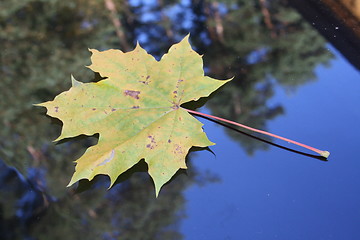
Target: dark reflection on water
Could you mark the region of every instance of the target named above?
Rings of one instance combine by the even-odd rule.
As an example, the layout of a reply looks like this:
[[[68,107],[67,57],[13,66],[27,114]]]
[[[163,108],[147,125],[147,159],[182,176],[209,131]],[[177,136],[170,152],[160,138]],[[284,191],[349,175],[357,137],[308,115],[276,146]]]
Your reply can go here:
[[[278,83],[291,91],[307,82],[317,80],[313,69],[320,64],[327,64],[332,55],[326,50],[324,40],[284,1],[268,1],[264,6],[263,1],[143,1],[107,0],[106,8],[103,0],[81,1],[20,1],[6,0],[0,2],[0,38],[2,49],[0,57],[0,118],[2,123],[0,145],[1,170],[0,175],[1,233],[2,239],[56,239],[115,239],[121,236],[121,239],[182,239],[181,234],[177,230],[177,225],[184,216],[184,202],[183,192],[189,184],[210,182],[214,179],[203,173],[189,172],[187,177],[183,173],[163,189],[158,200],[154,200],[153,184],[146,173],[138,173],[106,192],[108,178],[98,177],[90,190],[79,193],[65,188],[73,171],[72,161],[76,159],[95,141],[91,138],[54,145],[51,141],[59,135],[60,127],[43,116],[43,110],[33,108],[31,104],[50,100],[59,93],[70,87],[70,73],[82,82],[93,80],[93,73],[83,66],[90,64],[88,48],[105,49],[112,48],[129,49],[138,41],[151,53],[158,58],[173,44],[190,32],[192,45],[199,53],[204,54],[205,68],[208,74],[217,78],[224,79],[235,76],[231,86],[222,88],[207,105],[214,115],[228,118],[258,128],[266,129],[266,121],[284,113],[282,105],[269,105],[268,100],[272,97],[274,85]],[[265,149],[267,145],[232,132],[227,132],[250,154],[259,149]]]
[[[85,191],[77,194],[73,190],[63,191],[63,195],[55,197],[48,194],[49,186],[45,186],[44,172],[39,168],[28,169],[30,175],[26,178],[14,168],[6,166],[3,162],[0,162],[0,189],[1,223],[0,234],[3,239],[38,239],[61,239],[116,239],[120,237],[124,239],[182,239],[177,229],[179,222],[184,216],[184,199],[181,193],[187,186],[195,181],[199,182],[203,181],[207,182],[212,179],[203,176],[197,180],[196,173],[191,172],[187,176],[183,174],[178,175],[175,181],[171,183],[171,187],[165,187],[160,197],[155,200],[153,185],[146,173],[135,173],[126,182],[117,185],[107,192],[108,178],[104,176],[99,176],[93,181],[92,186]]]

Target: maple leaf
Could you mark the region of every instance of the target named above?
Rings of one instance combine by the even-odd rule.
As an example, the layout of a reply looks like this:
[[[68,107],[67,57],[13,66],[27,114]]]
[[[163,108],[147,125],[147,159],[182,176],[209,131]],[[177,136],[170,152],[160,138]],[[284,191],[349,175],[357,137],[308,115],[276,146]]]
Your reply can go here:
[[[167,53],[158,62],[138,44],[134,50],[126,53],[113,49],[101,52],[93,49],[91,58],[92,64],[88,67],[107,79],[94,83],[81,83],[72,78],[72,87],[67,91],[60,94],[53,100],[37,105],[46,107],[48,116],[60,119],[63,123],[61,135],[54,141],[77,136],[82,134],[89,135],[99,133],[99,139],[98,144],[87,149],[85,153],[76,162],[76,169],[69,186],[81,179],[92,179],[99,174],[107,174],[110,178],[110,187],[114,184],[118,176],[143,159],[148,164],[148,171],[154,182],[157,196],[162,186],[181,168],[186,169],[185,157],[192,146],[203,147],[214,145],[207,137],[202,128],[202,124],[179,105],[207,96],[230,80],[216,80],[204,75],[202,57],[191,49],[187,35],[182,41],[172,46]]]

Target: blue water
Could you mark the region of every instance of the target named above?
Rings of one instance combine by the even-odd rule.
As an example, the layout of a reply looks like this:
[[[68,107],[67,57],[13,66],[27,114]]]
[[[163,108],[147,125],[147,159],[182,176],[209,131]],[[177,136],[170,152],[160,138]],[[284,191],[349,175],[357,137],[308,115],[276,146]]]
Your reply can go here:
[[[94,236],[94,239],[115,239],[127,231],[136,234],[141,226],[136,225],[139,222],[150,225],[152,221],[161,222],[157,217],[163,218],[179,207],[181,217],[183,206],[186,218],[171,220],[157,229],[161,233],[161,227],[179,229],[185,240],[247,239],[251,240],[288,239],[327,240],[360,239],[360,160],[358,156],[360,111],[360,75],[333,47],[327,46],[335,56],[329,67],[319,66],[316,70],[317,80],[301,86],[296,89],[285,89],[276,85],[275,94],[268,104],[280,104],[285,108],[285,114],[267,122],[267,129],[271,132],[331,152],[328,162],[322,161],[272,146],[265,150],[257,150],[253,156],[249,156],[240,145],[228,136],[223,127],[199,117],[204,124],[204,129],[210,140],[217,144],[211,147],[214,154],[209,151],[190,152],[192,165],[201,173],[209,172],[221,180],[215,183],[207,182],[203,185],[189,184],[187,188],[175,187],[185,178],[191,179],[193,172],[188,170],[188,176],[176,177],[164,187],[159,199],[155,199],[152,182],[147,174],[144,179],[133,182],[126,180],[102,195],[102,191],[108,186],[108,179],[104,177],[99,190],[92,190],[87,193],[72,195],[73,188],[68,189],[63,185],[59,187],[61,193],[58,199],[48,193],[50,187],[38,183],[47,181],[45,169],[29,168],[26,178],[14,168],[10,168],[0,161],[1,178],[0,185],[2,205],[7,207],[4,212],[12,212],[15,222],[5,215],[4,222],[0,222],[1,232],[11,234],[4,239],[11,239],[12,233],[22,230],[24,239],[31,236],[38,240],[36,232],[27,234],[27,228],[35,226],[46,231],[45,235],[51,239],[53,232],[62,226],[41,226],[48,223],[41,219],[62,219],[63,212],[71,222],[67,231],[74,235],[84,235],[76,229],[85,229],[95,214],[111,230],[104,230],[101,236]],[[180,204],[173,207],[162,209],[162,200],[167,204],[180,200],[183,190],[186,201],[184,205]],[[311,153],[307,150],[278,140],[274,141],[284,146]],[[13,231],[9,230],[6,224],[20,227]],[[123,225],[123,220],[135,225],[129,228]],[[164,196],[175,195],[174,199],[164,201]],[[51,212],[51,206],[58,210],[61,214]],[[210,113],[206,106],[199,111]],[[145,187],[146,191],[140,191],[139,186]],[[80,197],[84,202],[77,202]],[[54,176],[56,182],[60,177]],[[134,208],[134,212],[126,208]],[[110,212],[109,216],[102,212]],[[62,197],[70,193],[69,197]],[[127,207],[121,208],[123,203]]]
[[[336,50],[329,46],[329,50],[336,56],[329,67],[319,66],[316,70],[318,80],[299,87],[296,91],[277,88],[272,103],[282,103],[285,109],[285,114],[267,123],[269,131],[298,141],[323,150],[331,151],[328,163],[271,146],[268,151],[257,151],[254,156],[247,156],[240,146],[227,136],[222,127],[203,119],[199,119],[205,124],[204,128],[210,139],[217,144],[211,148],[217,156],[207,152],[196,153],[192,160],[197,168],[210,171],[221,178],[221,182],[202,186],[193,186],[186,191],[187,205],[187,219],[182,222],[181,229],[186,239],[315,239],[360,239],[360,159],[357,154],[360,146],[359,136],[360,130],[360,75]],[[275,142],[300,150],[300,149],[280,140]]]
[[[295,89],[275,85],[275,94],[267,104],[276,106],[281,105],[286,113],[266,121],[267,131],[331,152],[328,162],[322,161],[269,145],[267,150],[258,150],[250,157],[239,143],[229,136],[223,127],[199,117],[210,140],[217,144],[208,151],[190,152],[191,169],[185,174],[173,178],[162,190],[158,199],[155,198],[153,183],[146,171],[126,177],[108,191],[109,181],[107,177],[99,177],[83,192],[75,192],[76,186],[65,188],[73,172],[73,161],[89,146],[97,142],[80,138],[59,144],[52,143],[56,129],[56,122],[36,123],[41,112],[30,107],[29,96],[41,95],[44,100],[49,100],[55,92],[49,91],[50,84],[27,90],[19,82],[21,91],[25,89],[26,94],[20,93],[16,103],[15,98],[6,99],[6,108],[16,110],[20,106],[29,106],[21,111],[20,119],[7,124],[3,129],[8,130],[0,147],[0,239],[65,239],[121,239],[163,239],[155,236],[171,236],[165,239],[177,239],[178,228],[185,240],[207,240],[230,239],[261,240],[278,239],[335,240],[360,240],[360,159],[357,155],[360,147],[359,135],[360,109],[360,73],[349,64],[329,43],[326,48],[335,56],[328,67],[320,66],[316,68],[317,80],[299,86]],[[181,31],[174,27],[174,40],[182,38],[194,26],[195,15],[191,14],[189,0],[164,11],[175,25],[182,25]],[[149,25],[139,24],[142,28],[136,29],[138,41],[150,50],[160,54],[159,43],[157,39],[161,39],[162,30],[155,34]],[[245,70],[251,70],[251,64],[261,64],[268,40],[267,36],[249,51]],[[162,17],[151,10],[159,1],[129,1],[134,7],[143,2],[147,2],[139,12],[140,20],[147,23]],[[218,182],[203,181],[200,187],[196,178],[207,172],[219,179]],[[52,76],[45,68],[43,75],[36,76],[34,83],[52,82]],[[6,79],[13,85],[16,74],[7,76],[7,69],[12,69],[12,60],[3,67]],[[276,139],[278,144],[308,153],[312,152]],[[63,26],[55,31],[59,41],[70,36],[59,34],[59,29],[67,29],[66,20]],[[291,54],[291,47],[286,45],[284,54],[276,56],[283,59]],[[41,139],[31,136],[35,132],[45,130]],[[176,15],[181,12],[185,14],[184,21],[180,24]],[[210,38],[203,33],[199,33],[203,41],[210,44]],[[33,78],[43,71],[42,67],[28,75]],[[95,23],[85,21],[84,29],[95,27]],[[251,71],[248,80],[260,80]],[[206,106],[200,112],[211,113]],[[26,133],[16,125],[25,126]],[[274,74],[266,67],[266,74]],[[236,41],[242,44],[242,35]],[[223,87],[232,88],[231,82]],[[205,66],[205,70],[211,71],[210,66]],[[214,48],[214,53],[223,54]],[[249,48],[247,40],[243,46]],[[66,67],[60,71],[71,71]],[[29,40],[34,38],[31,31]],[[244,74],[242,69],[236,74]],[[26,140],[20,136],[30,136]],[[186,217],[181,219],[184,210]],[[220,6],[220,12],[226,8]],[[64,51],[71,51],[64,46]],[[105,36],[99,35],[101,41]],[[237,86],[240,93],[243,89]]]

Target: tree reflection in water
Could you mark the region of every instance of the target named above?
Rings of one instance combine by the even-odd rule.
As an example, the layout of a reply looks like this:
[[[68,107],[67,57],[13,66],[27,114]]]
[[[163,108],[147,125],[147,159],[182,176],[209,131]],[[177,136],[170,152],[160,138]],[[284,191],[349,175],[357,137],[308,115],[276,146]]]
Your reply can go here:
[[[247,1],[243,0],[211,1],[200,0],[186,1],[113,1],[109,0],[41,1],[22,1],[6,0],[0,3],[0,39],[3,49],[0,58],[0,118],[2,122],[0,146],[1,170],[1,197],[0,206],[1,236],[5,239],[22,239],[29,236],[35,239],[90,239],[152,239],[182,239],[176,226],[184,215],[185,201],[183,195],[184,189],[193,183],[210,181],[206,174],[190,170],[188,176],[179,176],[161,191],[159,199],[155,200],[152,182],[146,173],[137,173],[107,192],[102,176],[98,177],[96,183],[87,191],[75,194],[72,189],[64,189],[73,171],[72,161],[78,158],[87,147],[96,143],[96,138],[85,138],[79,141],[70,141],[55,145],[49,142],[57,137],[60,131],[60,124],[52,119],[55,124],[49,128],[49,119],[42,116],[43,110],[32,108],[31,104],[51,100],[56,94],[70,87],[70,73],[83,82],[93,79],[91,71],[82,66],[89,65],[89,48],[103,49],[114,48],[127,49],[135,44],[137,40],[152,54],[159,57],[174,43],[190,32],[194,48],[204,56],[206,73],[213,77],[223,79],[235,76],[231,86],[222,88],[211,100],[207,106],[213,114],[240,122],[257,128],[266,129],[266,122],[284,112],[280,105],[269,106],[268,102],[273,94],[274,81],[290,90],[316,78],[314,68],[319,64],[326,64],[332,56],[326,51],[325,43],[287,4],[286,0],[268,1]],[[229,132],[250,154],[267,145]]]

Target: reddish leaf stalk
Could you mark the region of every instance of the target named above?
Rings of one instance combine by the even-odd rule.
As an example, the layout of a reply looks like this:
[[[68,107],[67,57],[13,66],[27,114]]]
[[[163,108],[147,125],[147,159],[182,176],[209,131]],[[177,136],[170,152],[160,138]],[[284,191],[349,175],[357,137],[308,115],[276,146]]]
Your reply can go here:
[[[279,136],[268,132],[250,127],[247,126],[236,122],[225,119],[211,115],[195,111],[183,108],[190,113],[197,115],[208,117],[214,119],[231,124],[237,126],[244,128],[248,130],[266,135],[283,140],[284,141],[300,146],[315,152],[326,158],[329,158],[327,157],[331,154],[327,151],[323,151],[307,145],[294,141],[290,139]]]

